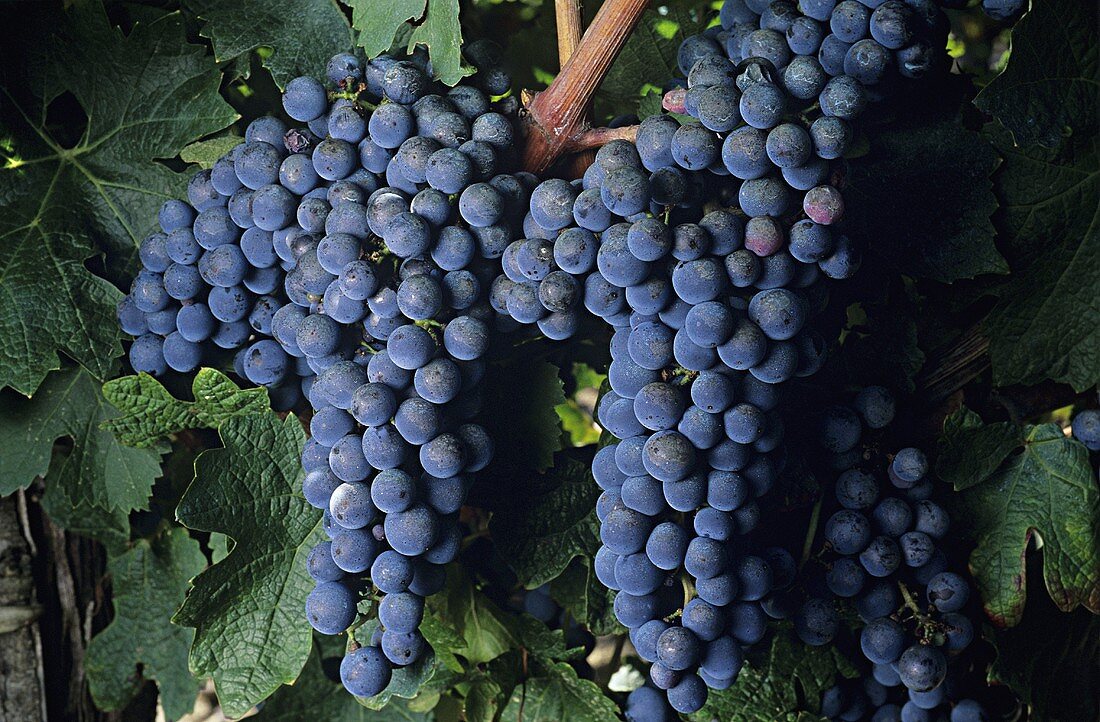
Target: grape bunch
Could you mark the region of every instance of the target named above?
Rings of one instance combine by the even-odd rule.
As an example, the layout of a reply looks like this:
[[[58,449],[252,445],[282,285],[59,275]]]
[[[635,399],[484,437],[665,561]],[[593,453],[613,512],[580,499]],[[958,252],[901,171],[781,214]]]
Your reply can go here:
[[[494,106],[489,94],[508,92],[508,76],[493,64],[500,50],[483,42],[466,49],[485,90],[470,84],[445,89],[431,81],[431,69],[421,56],[376,58],[364,64],[352,55],[337,55],[328,65],[332,91],[310,76],[291,80],[282,99],[286,113],[318,134],[314,158],[331,184],[325,193],[306,193],[290,217],[296,222],[284,247],[290,258],[285,281],[287,301],[272,316],[272,334],[280,352],[303,360],[316,373],[301,384],[314,412],[302,459],[306,501],[323,510],[327,537],[310,552],[307,565],[316,585],[305,604],[309,624],[323,634],[341,634],[355,625],[364,598],[377,605],[377,624],[367,644],[347,653],[339,671],[344,685],[355,696],[375,696],[389,684],[394,668],[414,664],[427,650],[419,628],[426,598],[444,588],[445,565],[457,558],[463,534],[458,518],[472,475],[487,466],[494,450],[485,429],[473,421],[482,406],[479,387],[496,315],[487,299],[496,261],[518,233],[534,177],[506,172],[514,163],[514,117],[508,104]]]
[[[142,268],[135,278],[129,294],[118,305],[118,320],[123,331],[134,337],[128,353],[133,370],[161,376],[169,372],[191,373],[201,365],[216,365],[235,351],[230,361],[239,375],[256,384],[269,387],[274,407],[287,410],[302,398],[297,378],[315,373],[303,359],[290,356],[272,338],[273,317],[287,301],[285,278],[294,259],[287,249],[299,230],[293,214],[304,198],[324,199],[351,189],[360,194],[378,183],[361,173],[333,185],[319,175],[324,164],[316,150],[318,139],[306,128],[290,128],[281,120],[268,116],[255,120],[246,128],[245,139],[216,161],[210,169],[197,172],[188,183],[187,201],[174,199],[164,202],[158,217],[161,231],[144,238],[138,250]]]
[[[823,411],[820,432],[820,458],[826,471],[835,475],[833,491],[835,510],[824,519],[824,549],[803,569],[798,591],[773,599],[774,607],[793,619],[796,633],[807,645],[820,646],[832,643],[842,628],[841,610],[848,606],[861,621],[858,646],[870,673],[864,679],[835,686],[822,696],[822,714],[830,719],[916,722],[937,719],[940,711],[954,722],[974,722],[988,718],[977,701],[957,698],[950,665],[967,649],[975,636],[974,615],[969,614],[970,586],[963,576],[952,571],[941,545],[951,524],[947,511],[933,500],[934,486],[927,458],[918,448],[904,447],[885,460],[878,457],[873,443],[865,447],[866,436],[887,429],[895,414],[895,401],[885,388],[870,385],[857,393],[851,406],[837,405]]]

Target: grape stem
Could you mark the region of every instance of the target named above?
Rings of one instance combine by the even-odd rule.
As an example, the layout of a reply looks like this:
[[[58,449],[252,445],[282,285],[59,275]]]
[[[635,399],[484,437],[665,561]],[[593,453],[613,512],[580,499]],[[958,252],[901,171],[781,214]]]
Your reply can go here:
[[[607,128],[603,127],[590,129],[577,136],[573,142],[572,147],[581,150],[585,150],[600,147],[613,140],[621,139],[633,142],[637,136],[638,125],[632,125],[615,128]]]
[[[591,24],[553,82],[546,90],[536,94],[527,105],[525,120],[527,138],[523,164],[526,169],[537,174],[545,171],[564,154],[577,150],[577,140],[589,131],[587,115],[594,94],[640,19],[649,0],[608,0],[602,6]],[[568,8],[559,8],[559,18],[574,11]],[[568,28],[575,28],[570,18]],[[564,44],[558,44],[560,53]],[[580,7],[575,0],[571,4]]]
[[[823,500],[823,498],[819,497],[813,508],[804,541],[799,568],[804,567],[811,555],[813,544],[820,518]]]
[[[913,595],[904,582],[898,580],[898,587],[901,593],[905,607],[909,609],[917,620],[923,621],[929,618],[920,607]]]

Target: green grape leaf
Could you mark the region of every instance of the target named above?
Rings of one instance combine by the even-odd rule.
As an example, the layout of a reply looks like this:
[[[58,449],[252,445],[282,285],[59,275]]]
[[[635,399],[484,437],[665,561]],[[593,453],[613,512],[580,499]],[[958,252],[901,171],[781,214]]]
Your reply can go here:
[[[266,388],[241,389],[223,373],[215,369],[203,368],[196,374],[192,384],[193,402],[174,398],[158,380],[144,373],[110,380],[103,387],[103,396],[123,414],[105,422],[102,427],[111,432],[125,445],[137,447],[147,447],[173,433],[192,428],[217,428],[229,418],[263,412],[270,409]]]
[[[1030,706],[1033,718],[1037,720],[1075,720],[1096,722],[1099,714],[1095,695],[1080,693],[1084,690],[1100,689],[1100,616],[1078,609],[1068,614],[1057,609],[1042,590],[1034,587],[1029,589],[1026,611],[1020,623],[1011,629],[995,630],[992,640],[997,650],[997,657],[990,672],[991,679],[1006,685]],[[1029,555],[1028,574],[1041,574],[1039,555]]]
[[[639,114],[641,99],[652,91],[659,92],[661,84],[669,78],[681,76],[677,62],[678,47],[686,37],[700,32],[705,28],[708,17],[705,7],[686,8],[680,5],[647,10],[612,65],[596,96],[597,117],[634,113]]]
[[[868,155],[852,160],[850,186],[845,192],[846,227],[864,248],[889,268],[894,268],[905,274],[948,283],[985,274],[1005,274],[1009,268],[994,245],[994,227],[989,217],[998,208],[990,177],[997,165],[997,156],[980,135],[966,128],[952,113],[906,113],[886,127],[876,128]]]
[[[618,708],[601,690],[595,683],[578,678],[575,670],[565,662],[559,662],[546,667],[545,672],[526,680],[515,688],[500,717],[502,722],[561,722],[566,719],[572,722],[606,722],[620,718]]]
[[[419,21],[424,15],[428,0],[394,0],[382,4],[368,0],[340,0],[352,9],[352,29],[358,33],[356,44],[362,47],[368,58],[373,58],[389,50],[393,44],[399,28],[409,21]]]
[[[235,542],[227,557],[197,576],[173,622],[197,629],[189,664],[194,675],[213,677],[223,711],[230,717],[239,717],[281,685],[294,681],[306,660],[311,646],[311,634],[302,609],[313,586],[304,562],[311,547],[322,538],[320,511],[310,506],[302,495],[300,455],[306,438],[301,423],[293,414],[281,421],[274,413],[230,418],[218,431],[226,448],[204,451],[195,462],[195,479],[177,507],[177,519],[188,528],[226,534]]]
[[[135,449],[124,446],[110,433],[100,428],[102,423],[116,416],[116,412],[103,398],[99,383],[83,369],[70,368],[49,375],[33,398],[27,399],[8,391],[4,393],[5,414],[0,417],[0,496],[29,485],[36,477],[47,473],[55,440],[65,437],[73,440],[73,448],[57,471],[58,476],[72,475],[74,481],[71,501],[124,512],[146,508],[154,481],[160,474],[160,457],[155,449]]]
[[[493,722],[496,718],[502,704],[506,701],[505,690],[494,680],[488,677],[482,677],[472,683],[464,701],[465,719],[469,722]]]
[[[94,637],[88,645],[85,665],[90,690],[98,708],[105,710],[121,709],[134,697],[144,680],[156,680],[161,700],[168,718],[178,718],[191,711],[200,684],[188,671],[188,653],[194,634],[193,630],[171,624],[169,619],[184,598],[190,579],[204,570],[206,561],[198,543],[189,537],[185,529],[168,529],[153,541],[139,540],[126,552],[109,560],[108,569],[111,578],[114,615],[111,623]]]
[[[326,722],[430,722],[432,715],[414,712],[408,709],[408,703],[400,699],[391,700],[384,710],[378,711],[371,710],[359,704],[340,684],[324,673],[327,666],[334,671],[339,662],[339,657],[323,655],[320,646],[314,643],[312,651],[298,678],[291,684],[280,688],[267,700],[258,714],[251,718],[259,722],[300,722],[304,720],[322,720]]]
[[[455,628],[438,617],[432,614],[426,614],[421,623],[419,630],[435,653],[438,660],[446,669],[456,673],[464,672],[464,667],[452,651],[461,648],[464,644],[464,640]]]
[[[223,156],[236,146],[243,142],[243,138],[231,134],[193,143],[182,149],[179,155],[184,162],[197,164],[200,168],[209,169]]]
[[[936,472],[940,478],[953,484],[956,491],[963,491],[988,479],[997,469],[1008,455],[1021,446],[1022,441],[1019,428],[1008,422],[983,424],[979,415],[963,406],[945,419],[943,433],[938,442]]]
[[[1013,273],[997,291],[1001,299],[983,324],[988,337],[995,385],[1035,384],[1047,378],[1070,385],[1080,392],[1100,383],[1100,295],[1100,192],[1100,137],[1072,139],[1056,150],[1014,147],[1005,131],[988,126],[989,134],[1005,161],[993,179],[1002,208],[997,218],[1002,246]]]
[[[448,652],[462,657],[472,664],[481,664],[490,661],[518,645],[518,636],[513,620],[483,594],[475,589],[470,579],[454,564],[447,568],[447,582],[444,592],[429,598],[427,605],[430,612],[457,633],[462,642],[452,647]]]
[[[717,719],[726,722],[805,722],[822,719],[819,713],[822,692],[837,683],[841,677],[854,678],[858,673],[835,646],[811,647],[798,642],[788,628],[777,632],[766,651],[759,658],[745,664],[734,685],[726,690],[711,692],[703,709],[689,717],[697,722],[710,722]]]
[[[462,39],[459,18],[459,0],[428,0],[427,12],[422,23],[415,28],[409,40],[409,47],[422,45],[428,48],[433,70],[434,77],[449,86],[457,85],[462,78],[473,73],[473,68],[463,63],[461,52]]]
[[[496,545],[507,551],[506,559],[524,586],[534,588],[557,577],[575,556],[593,556],[599,545],[599,524],[595,514],[595,503],[601,492],[592,477],[587,462],[561,454],[554,470],[543,477],[541,484],[513,484],[509,492],[508,506],[497,510],[491,521],[490,526]]]
[[[0,366],[0,387],[9,385],[30,396],[51,370],[60,368],[59,352],[69,356],[100,380],[109,378],[122,351],[114,312],[120,291],[88,271],[83,263],[101,249],[108,250],[108,270],[119,279],[134,265],[139,241],[156,227],[157,211],[165,199],[184,195],[187,178],[154,159],[175,157],[190,141],[228,126],[238,116],[218,94],[220,74],[202,47],[186,43],[180,14],[171,13],[148,25],[139,23],[128,35],[111,26],[99,2],[72,2],[67,12],[54,12],[52,4],[26,6],[9,48],[23,51],[19,60],[2,63],[0,121],[4,139],[0,146],[0,237],[6,250],[0,262]],[[83,112],[87,117],[80,138],[69,137],[45,121],[50,107],[77,117]]]
[[[309,75],[320,79],[324,78],[327,61],[335,54],[349,50],[352,44],[351,29],[343,12],[334,0],[238,0],[231,2],[216,0],[184,0],[183,5],[204,23],[199,34],[211,40],[218,63],[231,60],[262,47],[272,50],[261,54],[263,66],[268,69],[280,89],[296,76]]]
[[[997,118],[1012,134],[1019,145],[1039,144],[1051,148],[1058,148],[1067,132],[1084,137],[1095,133],[1097,118],[1097,79],[1100,75],[1100,46],[1095,18],[1095,6],[1076,0],[1045,0],[1032,3],[1032,8],[1013,28],[1011,38],[1011,54],[1005,70],[980,92],[974,102],[981,109]]]
[[[579,557],[574,559],[562,573],[551,582],[551,593],[554,599],[576,619],[596,635],[603,635],[621,632],[623,628],[614,616],[613,605],[615,593],[604,586],[595,575],[590,557]]]
[[[1047,590],[1057,606],[1067,612],[1079,605],[1100,613],[1100,489],[1085,446],[1065,436],[1057,424],[1043,424],[1018,430],[1022,452],[1009,458],[984,481],[956,495],[951,500],[952,518],[967,520],[959,528],[975,545],[968,561],[988,616],[999,626],[1013,626],[1020,621],[1025,605],[1027,582],[1023,556],[1033,535],[1041,541],[1044,562],[1043,573]]]

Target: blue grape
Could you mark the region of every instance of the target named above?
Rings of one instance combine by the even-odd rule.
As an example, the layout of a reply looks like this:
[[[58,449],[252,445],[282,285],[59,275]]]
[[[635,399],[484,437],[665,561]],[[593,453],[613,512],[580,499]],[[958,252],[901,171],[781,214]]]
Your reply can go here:
[[[311,591],[307,598],[305,607],[307,620],[319,633],[331,635],[339,634],[346,630],[354,621],[356,613],[356,603],[355,596],[346,586],[339,582],[321,582]]]
[[[367,646],[348,652],[340,662],[340,676],[341,682],[347,691],[356,697],[372,697],[383,691],[388,685],[392,676],[391,662],[377,646]]]

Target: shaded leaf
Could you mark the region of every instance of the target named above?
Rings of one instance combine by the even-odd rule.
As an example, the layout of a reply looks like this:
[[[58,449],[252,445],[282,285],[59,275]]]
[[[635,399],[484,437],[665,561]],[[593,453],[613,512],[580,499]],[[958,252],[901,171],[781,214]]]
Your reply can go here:
[[[463,657],[471,664],[481,664],[490,661],[518,645],[518,637],[512,619],[483,594],[475,589],[469,578],[462,573],[454,564],[447,568],[447,584],[443,593],[436,595],[428,600],[428,608],[448,626],[458,634],[463,643],[450,648],[449,652]]]
[[[56,451],[45,477],[45,492],[40,501],[43,510],[53,523],[69,532],[92,539],[102,544],[110,555],[123,554],[130,543],[131,532],[129,512],[121,509],[108,510],[90,503],[80,496],[80,479],[78,469],[66,463],[70,452]]]
[[[534,588],[557,577],[575,556],[593,555],[599,546],[599,523],[595,513],[595,503],[601,492],[591,475],[588,463],[562,454],[553,472],[544,476],[541,488],[516,483],[512,489],[508,507],[499,509],[492,519],[490,527],[496,544],[507,551],[507,561],[525,587]]]
[[[579,679],[574,669],[563,661],[546,667],[545,673],[528,679],[515,688],[510,699],[501,716],[502,722],[561,722],[566,719],[572,722],[607,722],[618,718],[618,708],[592,681]]]
[[[489,677],[483,677],[472,683],[466,696],[464,708],[467,722],[492,722],[507,699],[501,686]]]
[[[1023,443],[1020,429],[1009,422],[983,424],[979,415],[963,406],[945,419],[943,433],[938,442],[936,471],[939,477],[953,484],[956,491],[962,491],[987,479],[1001,464],[1008,455]]]
[[[544,360],[534,359],[506,365],[498,369],[485,382],[488,397],[485,416],[487,428],[493,436],[496,450],[490,471],[499,470],[514,478],[518,470],[542,471],[554,466],[554,454],[563,448],[563,437],[555,407],[565,401],[563,384],[558,374],[558,367]],[[516,389],[523,389],[518,395]]]
[[[1023,614],[1027,584],[1023,555],[1033,534],[1041,539],[1044,563],[1043,572],[1047,589],[1058,608],[1068,612],[1080,604],[1095,612],[1100,611],[1100,491],[1084,445],[1066,437],[1055,423],[1026,427],[1023,431],[1023,452],[1010,458],[985,481],[952,497],[953,518],[967,519],[960,527],[976,545],[968,561],[988,615],[998,626],[1014,626]]]
[[[856,677],[857,672],[835,646],[811,647],[796,641],[790,630],[784,628],[776,634],[762,658],[755,663],[746,663],[734,685],[724,691],[712,691],[704,708],[689,717],[698,722],[721,720],[725,722],[801,722],[819,719],[821,693],[838,682],[840,677]]]
[[[10,392],[4,392],[5,415],[0,416],[0,496],[30,485],[36,476],[46,474],[54,444],[60,437],[72,438],[73,447],[54,472],[58,478],[70,478],[70,501],[122,512],[146,508],[154,481],[160,474],[159,454],[154,449],[135,449],[124,446],[110,433],[100,428],[102,423],[116,416],[116,412],[103,398],[99,383],[85,370],[70,368],[50,375],[31,399],[22,398]]]
[[[891,293],[888,298],[883,298],[881,303],[868,302],[855,309],[863,314],[843,339],[842,351],[845,362],[862,383],[876,383],[889,387],[913,391],[915,377],[923,367],[926,357],[919,345],[916,320],[920,316],[916,304],[900,294]],[[849,309],[850,318],[854,309]]]
[[[862,246],[905,275],[927,278],[947,283],[986,274],[1001,274],[1007,271],[1006,263],[994,245],[994,228],[989,216],[998,208],[989,177],[997,165],[997,156],[980,135],[966,128],[953,113],[939,112],[932,116],[927,113],[907,114],[873,134],[869,153],[851,163],[850,187],[845,191],[846,229]]]
[[[235,543],[227,557],[198,576],[173,621],[197,629],[189,664],[194,675],[213,677],[221,705],[228,716],[238,717],[281,685],[294,681],[306,660],[311,646],[311,631],[302,611],[313,582],[306,571],[305,559],[312,546],[321,539],[321,512],[308,504],[302,495],[300,455],[306,438],[300,422],[291,414],[284,421],[270,413],[232,418],[219,428],[225,448],[204,451],[195,462],[195,479],[177,508],[177,519],[189,528],[227,534]]]
[[[222,2],[218,0],[185,0],[184,5],[204,22],[200,34],[212,41],[217,61],[225,62],[264,46],[273,51],[262,55],[263,66],[269,70],[279,88],[284,88],[289,81],[300,74],[323,79],[327,61],[335,54],[349,50],[352,43],[351,31],[345,16],[334,0],[237,0],[233,2]]]
[[[188,653],[194,634],[193,630],[171,624],[169,620],[184,598],[190,579],[202,571],[207,563],[198,543],[189,537],[185,529],[169,529],[152,541],[138,540],[130,550],[109,560],[114,612],[112,622],[92,639],[87,648],[86,671],[90,689],[98,709],[115,710],[124,707],[139,690],[142,680],[156,680],[160,694],[160,700],[169,718],[178,718],[191,711],[200,684],[188,671]]]
[[[51,4],[24,7],[23,32],[14,34],[9,48],[23,53],[18,60],[3,63],[4,102],[0,103],[0,122],[6,137],[0,149],[0,238],[6,251],[0,259],[0,293],[6,299],[0,310],[0,384],[31,395],[49,371],[60,368],[58,352],[68,355],[101,380],[109,377],[121,352],[114,307],[122,296],[115,287],[90,273],[83,263],[99,249],[109,250],[108,266],[114,276],[122,276],[134,265],[139,241],[155,228],[157,209],[168,198],[184,196],[187,178],[154,159],[175,157],[189,142],[229,125],[237,116],[218,93],[220,75],[202,47],[186,43],[179,13],[167,14],[149,25],[138,23],[127,37],[109,24],[100,3],[84,0],[72,3],[66,12],[54,12]],[[47,110],[56,101],[70,114],[88,116],[77,140],[46,124]]]
[[[193,428],[217,428],[230,417],[266,412],[269,408],[267,389],[262,387],[242,389],[219,370],[204,367],[196,374],[192,384],[194,402],[175,399],[158,380],[144,373],[112,380],[103,385],[103,395],[123,414],[104,422],[103,428],[113,433],[121,442],[130,446],[143,447],[151,445],[170,434]]]
[[[623,629],[614,615],[613,604],[615,593],[604,586],[595,575],[590,557],[578,557],[572,561],[562,573],[551,582],[551,592],[554,599],[576,619],[597,636],[619,632]]]
[[[1100,203],[1100,138],[1092,136],[1052,151],[1036,147],[1014,148],[1006,132],[991,130],[989,134],[1005,161],[994,179],[1002,210],[997,218],[1003,247],[1013,273],[997,291],[1001,299],[983,325],[989,339],[994,382],[998,385],[1034,384],[1048,378],[1071,385],[1079,392],[1100,382]]]
[[[1100,71],[1098,35],[1094,6],[1077,0],[1045,0],[1032,3],[1032,9],[1014,26],[1011,36],[1011,53],[1007,66],[975,99],[975,105],[999,119],[1021,145],[1039,144],[1051,148],[1059,147],[1068,127],[1074,135],[1087,136],[1095,131],[1097,121],[1096,86]]]
[[[1082,722],[1095,722],[1100,716],[1095,696],[1081,691],[1100,689],[1100,666],[1096,663],[1100,656],[1100,616],[1078,609],[1069,614],[1058,611],[1040,588],[1029,589],[1026,611],[1020,623],[1011,629],[996,630],[993,639],[998,653],[990,673],[990,678],[1007,685],[1028,704],[1035,719],[1046,720],[1078,720]],[[1041,574],[1038,556],[1029,559],[1029,574]]]

